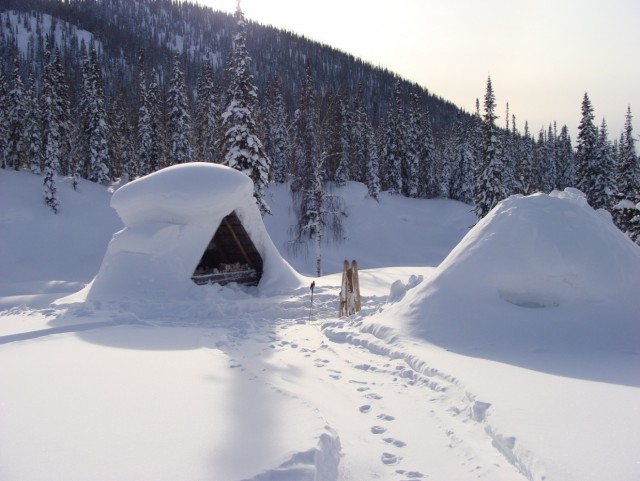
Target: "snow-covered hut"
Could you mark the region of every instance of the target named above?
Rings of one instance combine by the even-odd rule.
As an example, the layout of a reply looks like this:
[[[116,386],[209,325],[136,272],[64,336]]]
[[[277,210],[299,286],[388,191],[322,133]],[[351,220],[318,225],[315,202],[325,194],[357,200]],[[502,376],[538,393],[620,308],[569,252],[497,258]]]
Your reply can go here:
[[[89,287],[87,299],[117,299],[125,297],[180,297],[192,290],[196,284],[236,282],[257,285],[261,290],[287,288],[299,285],[300,277],[280,255],[267,233],[253,195],[252,181],[243,173],[221,165],[206,163],[191,163],[172,166],[126,184],[113,194],[111,203],[126,227],[114,235],[107,249],[101,268]]]

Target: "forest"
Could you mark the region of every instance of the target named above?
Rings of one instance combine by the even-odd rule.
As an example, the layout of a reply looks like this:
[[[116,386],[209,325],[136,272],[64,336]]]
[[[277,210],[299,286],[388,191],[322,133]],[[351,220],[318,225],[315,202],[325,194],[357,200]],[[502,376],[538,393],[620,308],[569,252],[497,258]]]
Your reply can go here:
[[[640,242],[640,169],[628,107],[624,131],[611,142],[606,122],[594,124],[594,109],[586,93],[575,114],[581,118],[577,141],[573,142],[566,127],[553,123],[535,132],[506,107],[498,108],[490,77],[474,112],[466,112],[424,88],[345,53],[288,32],[246,21],[240,9],[234,17],[184,0],[0,0],[0,164],[3,169],[28,170],[43,176],[44,198],[54,213],[60,208],[55,189],[56,176],[74,176],[106,185],[119,179],[132,179],[174,164],[195,161],[219,162],[249,173],[256,186],[255,196],[263,215],[270,211],[260,192],[267,182],[289,182],[300,204],[300,235],[316,235],[340,205],[328,192],[327,183],[363,182],[374,199],[382,191],[418,198],[449,198],[469,204],[481,218],[507,196],[575,187],[583,191],[592,206],[610,211],[616,224],[636,242]]]

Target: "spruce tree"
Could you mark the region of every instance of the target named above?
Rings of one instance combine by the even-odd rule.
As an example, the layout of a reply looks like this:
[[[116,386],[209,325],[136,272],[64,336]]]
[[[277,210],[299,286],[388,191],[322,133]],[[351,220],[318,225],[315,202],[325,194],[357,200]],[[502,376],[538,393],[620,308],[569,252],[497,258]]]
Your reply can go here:
[[[32,71],[29,78],[29,93],[26,97],[25,112],[26,110],[25,133],[25,137],[27,144],[27,161],[28,167],[33,174],[40,174],[43,168],[42,159],[41,112],[39,108],[37,98],[36,83]]]
[[[586,92],[583,98],[581,109],[582,113],[581,120],[579,124],[575,159],[576,163],[576,187],[586,195],[588,200],[591,205],[595,184],[597,165],[597,152],[598,130],[594,122],[593,108]]]
[[[408,120],[406,134],[406,154],[403,158],[402,167],[402,177],[403,195],[410,197],[418,197],[420,184],[418,173],[420,169],[424,123],[421,104],[419,94],[415,90],[410,93],[410,103]]]
[[[403,192],[402,161],[405,152],[405,148],[404,133],[402,129],[402,102],[400,85],[400,81],[396,80],[388,106],[388,111],[382,149],[382,188],[392,194],[399,194]]]
[[[222,115],[222,128],[225,133],[224,150],[224,164],[245,173],[251,178],[254,184],[254,197],[263,216],[271,211],[264,198],[263,190],[268,183],[271,163],[257,134],[258,130],[253,111],[257,108],[258,96],[253,76],[250,72],[249,67],[251,59],[246,47],[246,26],[243,14],[238,3],[235,15],[237,26],[233,39],[233,49],[227,70],[229,77],[229,84],[227,93],[228,101],[226,108]]]
[[[640,162],[635,149],[635,139],[633,134],[631,109],[628,107],[623,131],[619,147],[619,153],[616,167],[617,181],[617,194],[615,198],[615,205],[612,213],[615,224],[633,240],[640,245]]]
[[[11,166],[9,166],[5,155],[8,143],[8,132],[7,125],[9,114],[8,109],[9,111],[8,94],[9,88],[2,63],[0,61],[0,167],[4,169]]]
[[[379,168],[378,149],[376,139],[375,132],[368,119],[365,119],[365,123],[363,125],[363,129],[365,141],[366,169],[366,183],[368,191],[368,196],[378,201],[379,194],[381,189],[379,174]]]
[[[17,57],[14,62],[13,81],[13,86],[9,92],[7,117],[6,121],[8,133],[6,140],[5,151],[4,156],[7,166],[16,170],[21,169],[26,163],[26,148],[28,144],[28,140],[25,136],[26,108],[26,99],[23,84],[20,75],[20,65]]]
[[[156,69],[152,69],[151,76],[147,91],[147,109],[149,113],[150,124],[149,167],[149,172],[154,172],[167,166],[165,155],[165,142],[166,138],[163,119],[163,110],[162,108],[164,104],[160,89],[159,74]]]
[[[591,176],[591,189],[589,193],[589,203],[594,209],[601,208],[610,210],[613,206],[614,191],[616,190],[615,183],[615,170],[611,143],[608,139],[608,129],[605,119],[603,118],[597,139],[595,155],[595,161],[592,165]]]
[[[110,179],[109,167],[110,163],[110,157],[108,146],[109,128],[105,103],[105,96],[101,68],[98,61],[96,49],[92,47],[89,60],[86,65],[84,88],[84,101],[87,117],[85,127],[85,136],[88,143],[87,158],[83,161],[84,167],[80,171],[80,176],[93,182],[105,185],[109,183]]]
[[[502,200],[508,196],[504,185],[503,172],[504,168],[498,130],[495,124],[496,119],[495,110],[496,103],[491,81],[489,76],[484,101],[484,113],[482,126],[483,130],[483,145],[482,156],[478,165],[475,178],[474,191],[475,212],[481,219]]]
[[[220,162],[217,149],[218,142],[219,120],[219,116],[215,85],[213,69],[210,60],[206,59],[198,82],[197,91],[197,101],[195,134],[196,138],[196,153],[198,160],[209,162]]]
[[[175,54],[169,90],[167,99],[170,146],[168,155],[170,164],[177,164],[191,162],[194,156],[193,149],[191,142],[191,120],[186,92],[186,86],[179,56]]]
[[[272,174],[273,180],[278,183],[283,183],[287,181],[290,173],[290,142],[289,125],[282,89],[282,82],[280,77],[276,77],[273,86],[273,102],[271,110],[270,135],[272,151],[270,157],[273,161]]]
[[[557,141],[557,162],[558,188],[563,189],[575,185],[575,161],[573,149],[570,136],[566,125],[564,125],[561,130],[560,134]]]
[[[133,178],[137,175],[142,176],[152,173],[152,143],[153,139],[152,130],[152,123],[148,92],[145,73],[144,59],[144,55],[142,52],[139,57],[138,88],[139,109],[138,110],[137,130],[138,134],[137,143],[137,154],[138,162],[135,170],[130,168],[130,174]]]
[[[473,201],[473,164],[474,162],[472,148],[470,144],[469,138],[463,124],[461,112],[458,112],[456,122],[452,134],[451,144],[452,148],[452,160],[453,166],[451,178],[451,195],[453,199],[469,204]]]
[[[337,102],[338,104],[338,118],[337,120],[339,148],[339,160],[335,175],[335,181],[338,186],[345,186],[347,182],[351,179],[351,165],[353,164],[351,156],[351,135],[353,126],[349,119],[347,104],[339,95]]]
[[[62,128],[58,108],[61,103],[58,98],[59,90],[57,83],[59,80],[56,73],[50,50],[45,53],[45,64],[43,73],[41,102],[43,129],[43,159],[44,191],[45,202],[55,214],[59,209],[59,202],[57,196],[56,177],[60,169],[62,154]]]

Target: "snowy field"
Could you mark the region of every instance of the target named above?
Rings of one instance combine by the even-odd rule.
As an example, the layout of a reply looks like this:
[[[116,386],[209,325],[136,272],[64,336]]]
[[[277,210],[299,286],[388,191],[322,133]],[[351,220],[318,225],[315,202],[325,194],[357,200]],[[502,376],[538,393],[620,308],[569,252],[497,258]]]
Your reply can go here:
[[[293,220],[287,186],[271,186],[267,199],[275,213],[262,224],[247,212],[248,228],[268,254],[264,287],[198,286],[176,276],[193,255],[171,247],[197,245],[198,233],[229,208],[245,209],[246,200],[233,182],[226,199],[208,209],[181,200],[169,219],[135,210],[174,199],[182,185],[198,183],[187,171],[164,201],[151,182],[136,190],[156,200],[132,201],[123,192],[110,208],[113,191],[84,181],[75,193],[69,181],[59,179],[61,213],[54,217],[41,200],[41,178],[28,173],[0,170],[0,480],[272,481],[471,480],[638,481],[640,473],[640,249],[617,231],[603,213],[592,211],[576,191],[507,199],[478,224],[467,205],[445,200],[420,200],[382,195],[379,203],[367,198],[364,186],[355,183],[334,192],[344,197],[350,211],[344,240],[323,250],[323,276],[317,282],[312,305],[309,286],[316,259],[293,256],[286,243]],[[358,259],[363,310],[350,318],[337,319],[342,260]],[[149,266],[138,255],[161,260],[166,253],[163,286],[176,286],[175,296],[139,284]],[[114,296],[113,279],[129,282],[126,292]]]

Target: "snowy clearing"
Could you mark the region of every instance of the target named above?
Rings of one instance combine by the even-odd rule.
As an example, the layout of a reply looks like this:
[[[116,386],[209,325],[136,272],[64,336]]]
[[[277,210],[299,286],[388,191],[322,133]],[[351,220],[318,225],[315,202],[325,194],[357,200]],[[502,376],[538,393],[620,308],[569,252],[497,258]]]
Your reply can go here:
[[[2,170],[0,178],[0,480],[175,480],[332,481],[448,479],[595,481],[640,479],[640,299],[640,250],[612,227],[607,219],[584,204],[575,191],[507,200],[476,227],[468,206],[444,200],[425,201],[382,195],[379,204],[365,197],[366,189],[355,183],[336,191],[350,206],[346,240],[323,251],[324,272],[332,273],[317,280],[312,307],[309,287],[315,259],[293,258],[285,246],[292,218],[286,186],[271,186],[267,196],[275,215],[266,219],[266,231],[284,259],[271,264],[275,278],[293,266],[300,274],[281,289],[190,285],[178,298],[131,296],[121,298],[72,296],[99,273],[112,235],[125,227],[110,204],[113,191],[82,181],[79,193],[60,178],[61,213],[54,217],[40,199],[41,177]],[[345,258],[359,260],[363,310],[350,318],[337,319],[341,264]]]

